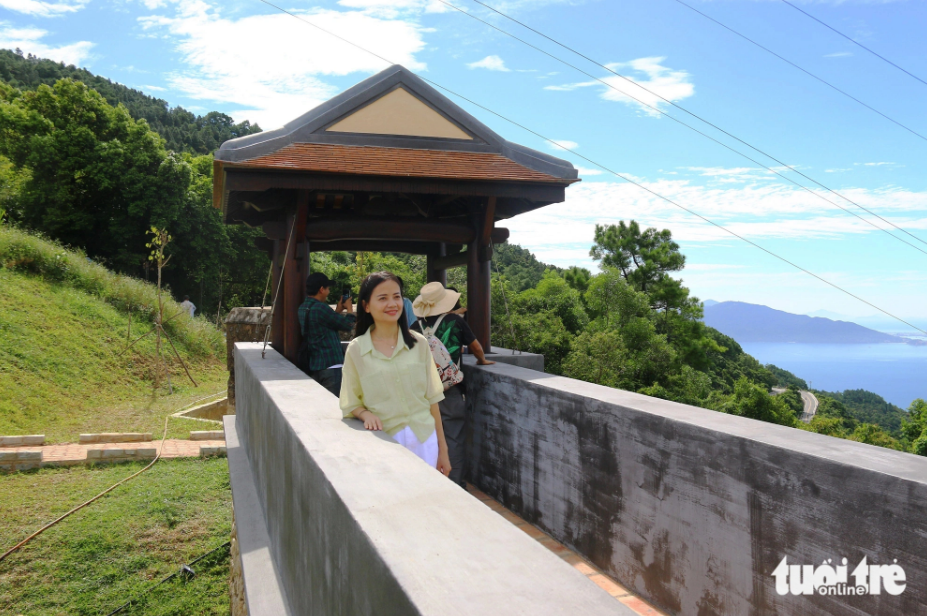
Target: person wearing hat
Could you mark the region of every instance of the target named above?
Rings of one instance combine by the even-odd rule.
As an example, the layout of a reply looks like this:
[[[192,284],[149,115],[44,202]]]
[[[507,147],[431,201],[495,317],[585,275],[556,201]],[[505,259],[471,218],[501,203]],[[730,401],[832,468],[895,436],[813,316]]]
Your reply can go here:
[[[349,331],[354,328],[356,319],[350,297],[345,300],[340,299],[334,311],[327,302],[331,287],[336,284],[323,273],[313,273],[308,276],[306,282],[307,297],[298,310],[303,342],[299,351],[300,368],[336,396],[340,396],[344,355],[338,331]]]
[[[414,314],[418,319],[411,329],[423,333],[425,328],[434,328],[440,317],[440,322],[433,333],[445,346],[455,364],[460,365],[463,346],[467,346],[471,354],[475,356],[479,365],[490,365],[496,363],[486,360],[483,349],[463,317],[452,312],[459,301],[461,293],[447,289],[439,282],[432,282],[422,286],[420,295],[412,302]],[[465,433],[467,418],[467,412],[464,388],[466,381],[451,387],[444,392],[444,400],[438,402],[452,470],[448,477],[463,487],[466,461]]]

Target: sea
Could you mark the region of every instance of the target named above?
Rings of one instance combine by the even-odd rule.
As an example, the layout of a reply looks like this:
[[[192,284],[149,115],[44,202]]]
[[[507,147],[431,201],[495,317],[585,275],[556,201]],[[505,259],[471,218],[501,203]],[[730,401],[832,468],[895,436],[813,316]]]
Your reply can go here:
[[[791,372],[808,382],[812,389],[837,392],[849,389],[865,389],[878,394],[890,402],[906,410],[915,398],[927,399],[927,345],[895,344],[811,344],[789,343],[747,343],[741,345],[745,351],[763,364],[774,364]]]

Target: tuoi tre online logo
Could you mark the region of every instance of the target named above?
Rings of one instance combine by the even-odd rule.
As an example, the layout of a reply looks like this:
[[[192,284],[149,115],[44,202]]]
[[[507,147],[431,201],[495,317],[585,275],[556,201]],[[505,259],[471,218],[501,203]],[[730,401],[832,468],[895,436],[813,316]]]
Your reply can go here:
[[[863,595],[880,595],[883,590],[890,595],[899,595],[906,589],[906,577],[903,568],[894,560],[895,564],[885,565],[868,564],[865,556],[849,575],[854,579],[849,583],[847,559],[843,557],[841,565],[832,566],[832,559],[828,559],[818,566],[810,565],[787,564],[787,557],[783,558],[772,574],[775,579],[777,594],[782,595],[833,595],[840,596]]]

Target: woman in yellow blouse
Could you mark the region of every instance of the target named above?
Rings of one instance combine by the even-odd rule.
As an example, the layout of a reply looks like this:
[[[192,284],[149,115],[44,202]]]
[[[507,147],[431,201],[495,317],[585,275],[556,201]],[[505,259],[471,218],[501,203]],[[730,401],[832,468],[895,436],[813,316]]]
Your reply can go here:
[[[438,404],[444,398],[443,389],[428,343],[423,336],[408,329],[399,279],[389,272],[379,272],[367,276],[360,286],[355,337],[346,350],[340,396],[340,406],[345,417],[353,416],[362,421],[368,430],[384,430],[395,440],[447,476],[451,469]]]

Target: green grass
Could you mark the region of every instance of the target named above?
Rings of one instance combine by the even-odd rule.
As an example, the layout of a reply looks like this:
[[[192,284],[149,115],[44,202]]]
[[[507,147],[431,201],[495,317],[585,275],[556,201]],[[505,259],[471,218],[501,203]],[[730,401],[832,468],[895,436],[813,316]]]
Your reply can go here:
[[[106,614],[199,556],[228,541],[231,530],[231,500],[226,459],[160,460],[153,468],[58,524],[0,563],[0,613],[15,615],[63,615]],[[47,522],[143,467],[141,463],[105,466],[47,469],[0,475],[0,545],[4,551]],[[196,575],[188,580],[176,578],[164,584],[121,614],[169,615],[228,614],[228,550],[223,550],[193,566]]]
[[[48,442],[74,442],[80,432],[141,431],[162,434],[164,417],[196,399],[225,389],[225,340],[215,327],[202,319],[176,318],[164,326],[200,387],[193,387],[176,358],[169,356],[172,396],[165,385],[153,396],[153,381],[156,362],[155,335],[148,336],[125,354],[131,313],[132,339],[150,331],[157,301],[154,285],[112,273],[79,254],[20,231],[0,226],[0,393],[0,434],[46,434]],[[203,429],[204,423],[172,420],[170,436],[181,436],[191,429]],[[177,314],[179,307],[168,299],[165,315]]]

